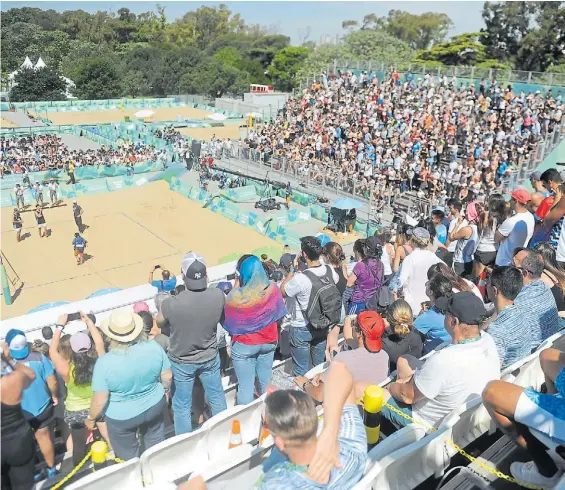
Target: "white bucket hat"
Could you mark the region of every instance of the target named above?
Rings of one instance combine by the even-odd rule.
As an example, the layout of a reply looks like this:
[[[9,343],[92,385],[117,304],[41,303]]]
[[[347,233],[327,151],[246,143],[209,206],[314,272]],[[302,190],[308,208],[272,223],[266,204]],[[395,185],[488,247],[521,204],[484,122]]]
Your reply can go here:
[[[143,329],[143,321],[141,317],[130,310],[124,309],[113,311],[108,318],[101,322],[101,330],[110,338],[123,343],[129,342],[137,338]]]

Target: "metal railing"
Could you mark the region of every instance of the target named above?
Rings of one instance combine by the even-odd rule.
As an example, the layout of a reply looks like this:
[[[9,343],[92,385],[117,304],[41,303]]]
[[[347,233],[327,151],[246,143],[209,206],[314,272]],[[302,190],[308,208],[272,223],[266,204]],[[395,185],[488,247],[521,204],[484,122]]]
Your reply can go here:
[[[565,73],[539,72],[489,68],[480,68],[472,66],[432,66],[421,63],[408,62],[402,63],[391,63],[383,61],[334,59],[332,63],[327,65],[325,71],[329,74],[337,74],[338,70],[343,71],[351,71],[360,70],[385,74],[392,69],[402,74],[409,73],[416,75],[430,74],[439,77],[445,75],[450,79],[454,74],[460,80],[478,81],[482,79],[493,80],[506,84],[514,84],[518,83],[560,88],[565,87]],[[298,81],[298,85],[301,90],[310,86],[314,81],[321,81],[320,75],[316,73],[302,78]]]
[[[513,190],[528,181],[530,174],[540,166],[550,154],[565,138],[565,120],[561,125],[555,127],[553,132],[548,135],[545,139],[538,142],[534,150],[529,153],[528,156],[522,158],[518,169],[511,173],[508,186],[509,190]]]

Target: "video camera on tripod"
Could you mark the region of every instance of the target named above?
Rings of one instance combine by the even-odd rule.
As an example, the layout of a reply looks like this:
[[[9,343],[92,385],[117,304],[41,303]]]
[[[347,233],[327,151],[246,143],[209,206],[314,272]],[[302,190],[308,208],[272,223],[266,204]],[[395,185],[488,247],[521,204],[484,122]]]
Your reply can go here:
[[[255,204],[255,209],[261,209],[265,212],[272,210],[281,210],[281,203],[277,202],[275,198],[271,196],[271,183],[268,178],[269,171],[264,180],[265,184],[262,191],[261,195],[259,199]],[[275,188],[275,184],[281,184],[279,183],[273,183],[273,187],[277,190],[281,188],[281,187]],[[282,188],[286,186],[282,185]]]

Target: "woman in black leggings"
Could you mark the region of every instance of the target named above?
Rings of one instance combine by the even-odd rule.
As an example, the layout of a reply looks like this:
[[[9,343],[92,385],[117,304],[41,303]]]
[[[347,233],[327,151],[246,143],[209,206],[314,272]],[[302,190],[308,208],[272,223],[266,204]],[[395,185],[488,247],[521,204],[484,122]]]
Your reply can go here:
[[[28,490],[34,487],[34,464],[35,456],[34,435],[28,423],[24,418],[20,404],[23,392],[35,378],[35,374],[33,370],[23,364],[16,364],[12,358],[7,345],[3,342],[1,360],[1,425],[2,441],[1,464],[1,490]]]

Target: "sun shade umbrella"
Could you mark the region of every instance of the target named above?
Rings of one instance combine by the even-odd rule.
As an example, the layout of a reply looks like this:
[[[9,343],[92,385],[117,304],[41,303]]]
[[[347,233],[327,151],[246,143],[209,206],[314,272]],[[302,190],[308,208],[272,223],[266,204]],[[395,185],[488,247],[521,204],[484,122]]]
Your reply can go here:
[[[332,207],[343,210],[358,209],[363,207],[363,203],[351,198],[340,198],[332,203]]]
[[[224,115],[219,113],[212,113],[214,114],[209,114],[207,117],[210,119],[217,121],[223,121],[227,119],[227,116]]]
[[[155,114],[155,112],[151,110],[145,109],[146,110],[142,110],[135,113],[134,116],[140,118],[144,118],[149,117]]]

